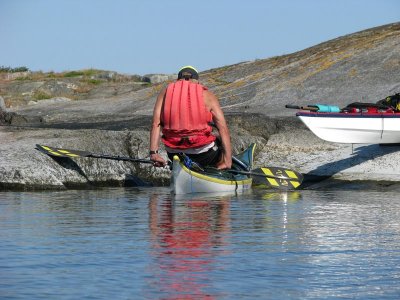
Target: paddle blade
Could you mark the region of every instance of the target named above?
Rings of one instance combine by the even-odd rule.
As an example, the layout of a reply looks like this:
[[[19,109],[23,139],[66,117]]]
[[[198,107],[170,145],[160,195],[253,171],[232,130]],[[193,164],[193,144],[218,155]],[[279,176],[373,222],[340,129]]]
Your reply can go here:
[[[298,188],[301,184],[303,180],[303,175],[296,171],[289,169],[277,167],[263,167],[265,168],[260,168],[252,170],[252,173],[263,174],[265,175],[265,177],[261,176],[253,176],[253,184],[259,186],[265,186],[273,188],[281,189],[285,190],[290,189],[294,189]]]
[[[75,150],[66,149],[58,148],[42,145],[37,144],[36,147],[38,150],[48,155],[56,157],[67,157],[71,158],[78,157],[87,157],[91,155],[91,153],[90,152]]]

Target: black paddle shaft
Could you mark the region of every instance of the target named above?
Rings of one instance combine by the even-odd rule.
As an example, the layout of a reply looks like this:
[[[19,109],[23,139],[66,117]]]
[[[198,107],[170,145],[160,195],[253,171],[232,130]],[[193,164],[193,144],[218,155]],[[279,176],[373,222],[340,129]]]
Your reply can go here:
[[[133,158],[127,157],[116,156],[108,155],[90,154],[85,157],[99,158],[104,159],[105,159],[121,161],[127,161],[143,163],[153,164],[154,162],[150,160],[146,159]]]
[[[316,106],[302,106],[286,104],[285,107],[286,108],[295,109],[308,110],[313,111],[317,111],[320,109]]]

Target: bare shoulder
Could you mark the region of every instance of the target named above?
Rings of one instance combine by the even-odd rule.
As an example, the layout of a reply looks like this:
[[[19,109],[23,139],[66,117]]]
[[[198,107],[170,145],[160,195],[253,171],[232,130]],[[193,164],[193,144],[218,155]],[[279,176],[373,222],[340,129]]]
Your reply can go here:
[[[157,97],[156,104],[157,106],[157,103],[162,103],[166,93],[167,89],[167,87],[164,87],[159,93]]]
[[[205,105],[211,110],[217,106],[219,106],[219,102],[217,96],[212,92],[208,90],[204,90],[203,96],[204,98]]]
[[[159,96],[163,96],[166,92],[167,90],[167,86],[164,86],[160,92],[159,91]]]
[[[204,97],[211,97],[217,99],[216,95],[211,91],[207,89],[203,91],[205,92],[203,93]]]

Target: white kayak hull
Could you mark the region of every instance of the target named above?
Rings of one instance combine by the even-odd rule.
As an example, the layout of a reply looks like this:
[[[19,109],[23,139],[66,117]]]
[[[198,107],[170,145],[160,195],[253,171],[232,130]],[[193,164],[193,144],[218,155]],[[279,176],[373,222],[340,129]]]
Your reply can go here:
[[[400,143],[400,114],[369,114],[347,113],[328,113],[306,112],[298,112],[297,115],[306,126],[317,136],[322,139],[330,142],[358,144],[385,144]]]
[[[240,180],[234,180],[218,178],[194,171],[189,169],[179,160],[178,156],[175,156],[173,162],[171,186],[172,192],[177,195],[181,194],[202,193],[238,192],[242,192],[250,189],[252,185],[252,178],[246,177]]]

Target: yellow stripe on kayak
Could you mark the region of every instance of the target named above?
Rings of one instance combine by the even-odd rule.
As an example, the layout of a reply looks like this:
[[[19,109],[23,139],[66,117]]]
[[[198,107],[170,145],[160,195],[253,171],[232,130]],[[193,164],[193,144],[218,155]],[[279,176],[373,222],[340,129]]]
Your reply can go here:
[[[184,171],[188,173],[192,176],[211,182],[228,185],[242,185],[251,184],[253,179],[249,178],[244,180],[225,180],[212,177],[199,173],[196,172],[187,168],[181,161],[180,165]]]

